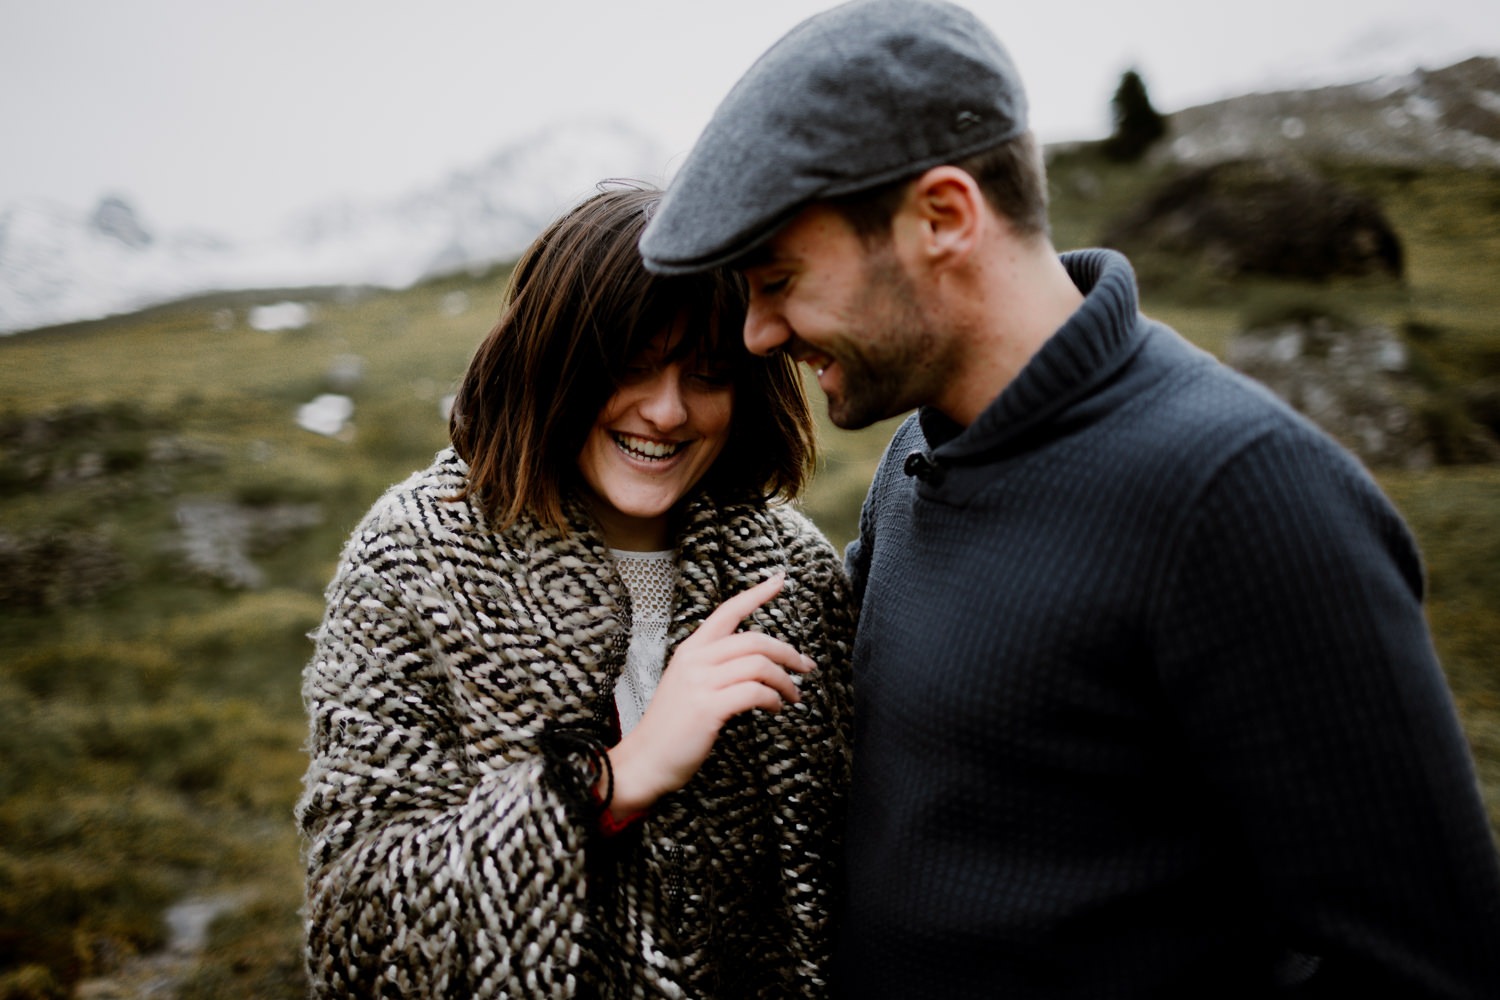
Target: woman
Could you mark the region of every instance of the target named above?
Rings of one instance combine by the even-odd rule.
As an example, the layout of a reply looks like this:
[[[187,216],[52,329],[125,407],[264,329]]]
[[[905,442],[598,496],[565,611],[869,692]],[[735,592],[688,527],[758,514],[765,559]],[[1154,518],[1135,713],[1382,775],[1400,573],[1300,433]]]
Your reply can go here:
[[[660,279],[643,270],[635,245],[660,193],[618,188],[596,195],[550,227],[518,262],[505,314],[474,356],[455,400],[448,451],[379,500],[346,546],[304,683],[312,721],[311,762],[297,816],[308,841],[307,962],[317,996],[800,996],[824,992],[833,870],[848,767],[850,610],[838,556],[804,516],[770,499],[795,497],[812,468],[812,423],[792,361],[754,358],[742,349],[743,289],[732,274]]]

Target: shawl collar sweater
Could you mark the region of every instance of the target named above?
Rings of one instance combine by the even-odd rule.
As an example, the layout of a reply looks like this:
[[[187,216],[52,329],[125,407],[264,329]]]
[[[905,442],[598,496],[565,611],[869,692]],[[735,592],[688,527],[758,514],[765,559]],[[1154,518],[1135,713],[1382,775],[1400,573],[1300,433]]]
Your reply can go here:
[[[849,897],[836,966],[849,997],[1260,997],[1299,984],[1311,995],[1500,996],[1500,873],[1470,758],[1425,628],[1420,558],[1402,521],[1355,459],[1269,393],[1138,313],[1133,274],[1123,256],[1102,250],[1063,257],[1086,300],[974,423],[963,429],[932,410],[912,415],[895,434],[862,510],[860,536],[845,555],[862,609],[855,651],[856,737],[847,862]]]
[[[803,516],[789,508],[690,500],[677,546],[678,581],[668,639],[670,652],[724,599],[780,570],[789,574],[784,590],[745,625],[784,639],[818,661],[819,669],[800,682],[804,701],[776,716],[757,711],[731,719],[698,775],[623,833],[606,839],[598,829],[588,758],[614,740],[613,686],[628,650],[629,597],[581,503],[571,502],[566,535],[524,518],[505,532],[490,531],[475,503],[454,501],[467,469],[451,450],[379,500],[350,539],[328,593],[328,608],[304,682],[312,726],[311,761],[297,815],[307,839],[307,964],[315,995],[429,997],[776,997],[818,994],[825,979],[833,876],[848,768],[850,603],[838,555]]]

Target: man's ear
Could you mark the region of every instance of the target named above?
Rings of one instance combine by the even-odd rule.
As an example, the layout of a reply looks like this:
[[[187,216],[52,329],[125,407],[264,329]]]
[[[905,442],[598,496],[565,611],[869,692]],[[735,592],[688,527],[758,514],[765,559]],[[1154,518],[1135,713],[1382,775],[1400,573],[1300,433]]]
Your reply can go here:
[[[983,229],[987,204],[977,182],[969,173],[955,166],[945,165],[930,169],[911,182],[895,223],[897,236],[906,242],[906,249],[913,262],[942,268],[966,261],[977,245]]]

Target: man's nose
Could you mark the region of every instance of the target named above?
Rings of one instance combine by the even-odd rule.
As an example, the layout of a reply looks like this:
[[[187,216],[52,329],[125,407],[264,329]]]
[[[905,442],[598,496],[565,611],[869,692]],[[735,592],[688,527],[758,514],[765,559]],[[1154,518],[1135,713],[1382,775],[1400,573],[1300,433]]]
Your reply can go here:
[[[746,314],[743,332],[746,347],[751,353],[762,356],[768,356],[774,353],[789,340],[789,328],[780,313],[765,303],[761,297],[752,294]]]

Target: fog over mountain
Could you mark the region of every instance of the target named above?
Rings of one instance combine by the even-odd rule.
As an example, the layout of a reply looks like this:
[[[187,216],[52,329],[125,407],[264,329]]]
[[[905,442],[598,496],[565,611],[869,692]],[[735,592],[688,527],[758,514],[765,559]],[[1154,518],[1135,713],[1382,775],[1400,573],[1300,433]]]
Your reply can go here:
[[[392,200],[329,204],[293,220],[277,236],[253,242],[232,242],[206,233],[157,231],[150,222],[150,205],[134,205],[122,194],[83,208],[31,199],[0,208],[0,335],[105,316],[207,291],[361,284],[400,288],[425,278],[511,259],[557,214],[586,195],[604,178],[633,178],[658,183],[668,158],[656,138],[616,121],[580,121],[558,125],[500,149],[483,162]],[[1500,60],[1483,56],[1439,70],[1421,70],[1340,85],[1252,94],[1172,113],[1170,138],[1158,153],[1188,163],[1253,153],[1281,153],[1407,163],[1438,162],[1500,170]]]
[[[665,155],[654,138],[614,122],[573,122],[504,147],[481,163],[390,201],[332,203],[294,219],[278,235],[255,242],[233,242],[207,233],[155,231],[150,222],[150,205],[132,205],[125,195],[113,195],[86,209],[40,200],[25,200],[0,209],[0,334],[132,311],[149,305],[213,290],[364,284],[400,288],[427,277],[513,258],[549,221],[608,177],[660,183]]]

